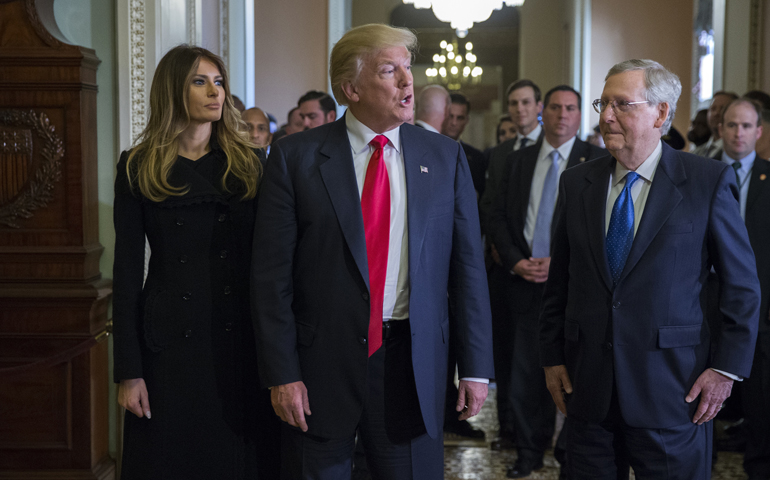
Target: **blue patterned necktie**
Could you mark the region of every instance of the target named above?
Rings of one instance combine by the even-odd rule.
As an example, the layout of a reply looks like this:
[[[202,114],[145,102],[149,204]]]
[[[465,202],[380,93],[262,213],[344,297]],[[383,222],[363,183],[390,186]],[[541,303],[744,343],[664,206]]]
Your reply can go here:
[[[634,239],[634,207],[630,189],[634,183],[640,176],[635,172],[628,172],[625,178],[625,186],[615,202],[612,211],[606,238],[606,248],[608,261],[614,284],[617,284],[624,267]]]
[[[551,227],[559,176],[559,151],[553,150],[548,157],[551,163],[545,177],[534,230],[532,248],[532,256],[535,258],[541,258],[550,256]]]

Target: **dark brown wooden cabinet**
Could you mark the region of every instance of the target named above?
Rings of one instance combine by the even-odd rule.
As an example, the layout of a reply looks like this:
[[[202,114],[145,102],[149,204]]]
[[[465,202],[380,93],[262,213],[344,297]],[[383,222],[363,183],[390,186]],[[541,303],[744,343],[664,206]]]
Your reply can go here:
[[[116,477],[114,463],[108,453],[108,351],[105,336],[112,282],[102,279],[98,261],[103,249],[98,240],[97,150],[96,125],[96,72],[99,62],[93,50],[63,43],[55,38],[40,19],[52,14],[52,1],[0,0],[0,479],[107,479]]]

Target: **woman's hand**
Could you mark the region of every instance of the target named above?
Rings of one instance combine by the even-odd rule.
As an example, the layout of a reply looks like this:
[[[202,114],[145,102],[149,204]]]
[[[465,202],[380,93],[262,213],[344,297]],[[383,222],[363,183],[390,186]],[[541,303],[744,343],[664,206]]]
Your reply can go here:
[[[135,414],[140,418],[145,417],[150,420],[151,414],[146,385],[142,377],[133,379],[125,379],[120,381],[118,391],[118,403],[124,408]]]

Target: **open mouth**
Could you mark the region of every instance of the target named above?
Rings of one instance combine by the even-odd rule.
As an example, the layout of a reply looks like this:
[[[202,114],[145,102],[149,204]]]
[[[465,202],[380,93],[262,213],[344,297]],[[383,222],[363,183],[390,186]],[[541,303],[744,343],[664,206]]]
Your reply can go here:
[[[410,94],[408,95],[407,95],[399,102],[404,105],[408,105],[410,104],[412,99],[412,95]]]

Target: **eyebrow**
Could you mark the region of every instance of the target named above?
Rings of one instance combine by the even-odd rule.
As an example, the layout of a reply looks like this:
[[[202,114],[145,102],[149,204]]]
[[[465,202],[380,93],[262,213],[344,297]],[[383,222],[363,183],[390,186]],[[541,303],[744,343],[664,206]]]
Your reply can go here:
[[[199,74],[195,74],[194,77],[195,78],[199,77],[202,78],[208,78],[208,76],[207,75]],[[217,75],[213,78],[216,79],[223,79],[223,76],[221,75]]]

